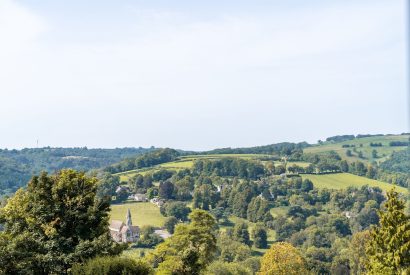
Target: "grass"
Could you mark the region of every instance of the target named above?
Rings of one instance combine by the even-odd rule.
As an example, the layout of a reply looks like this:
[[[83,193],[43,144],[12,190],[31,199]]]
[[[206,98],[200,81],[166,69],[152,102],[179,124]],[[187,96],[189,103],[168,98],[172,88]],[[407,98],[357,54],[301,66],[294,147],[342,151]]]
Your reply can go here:
[[[287,212],[289,208],[289,206],[280,206],[282,207],[277,207],[270,209],[270,212],[273,217],[276,217],[280,215],[286,215]]]
[[[144,225],[151,225],[157,227],[162,227],[165,220],[165,217],[162,216],[158,207],[153,204],[149,202],[129,202],[122,204],[113,204],[111,207],[110,220],[121,220],[125,222],[128,208],[129,208],[131,212],[132,220],[133,225],[143,226]]]
[[[360,187],[364,185],[370,185],[368,186],[378,187],[385,191],[389,191],[391,188],[395,187],[398,192],[405,193],[407,192],[406,188],[375,180],[347,173],[338,173],[334,174],[311,175],[311,174],[302,175],[302,178],[311,180],[316,188],[340,189],[344,189],[350,186],[356,187]]]
[[[319,145],[310,147],[304,149],[304,153],[313,153],[318,154],[330,151],[335,151],[344,159],[350,162],[353,162],[358,160],[364,162],[373,162],[371,161],[381,162],[385,160],[395,151],[399,151],[408,147],[404,146],[398,147],[393,147],[389,146],[389,142],[394,141],[408,141],[410,135],[393,135],[389,136],[382,136],[362,138],[336,143],[325,142],[323,145]],[[358,153],[353,152],[353,148],[342,148],[342,145],[355,145],[358,152],[361,151],[366,159],[361,159],[358,157]],[[369,143],[382,143],[383,147],[371,147]],[[372,158],[372,150],[376,150],[378,154],[378,158]],[[352,151],[353,156],[349,157],[346,156],[346,152],[348,149]],[[359,146],[362,144],[362,147]]]

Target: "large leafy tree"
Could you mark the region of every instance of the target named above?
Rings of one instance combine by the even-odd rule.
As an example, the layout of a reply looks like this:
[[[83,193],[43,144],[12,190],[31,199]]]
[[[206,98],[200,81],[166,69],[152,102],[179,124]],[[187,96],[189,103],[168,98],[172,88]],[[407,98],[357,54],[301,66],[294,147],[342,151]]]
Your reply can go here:
[[[284,242],[280,242],[272,245],[270,249],[266,252],[261,261],[261,268],[258,274],[263,275],[279,275],[284,274],[291,275],[308,274],[306,267],[306,262],[297,249],[290,244]]]
[[[181,224],[177,225],[174,235],[161,244],[160,243],[151,254],[147,256],[149,261],[157,268],[157,274],[198,274],[214,259],[216,250],[216,244],[215,229],[216,223],[214,218],[204,210],[194,210],[189,216],[190,224]]]
[[[80,262],[101,254],[115,254],[120,252],[120,247],[112,242],[108,232],[108,222],[109,202],[108,198],[103,199],[96,196],[98,186],[95,178],[88,177],[82,172],[77,172],[73,170],[63,170],[51,176],[46,173],[33,177],[28,185],[27,190],[18,190],[14,196],[9,199],[5,207],[0,210],[0,223],[4,223],[4,231],[0,233],[0,272],[16,274],[23,273],[48,274],[52,273],[65,274],[74,263]]]
[[[379,212],[380,220],[380,225],[372,229],[370,235],[370,242],[366,252],[369,258],[368,269],[370,274],[399,274],[402,272],[409,271],[410,267],[410,217],[405,214],[405,202],[398,198],[398,193],[393,189],[387,193],[388,200],[385,205],[385,210]]]

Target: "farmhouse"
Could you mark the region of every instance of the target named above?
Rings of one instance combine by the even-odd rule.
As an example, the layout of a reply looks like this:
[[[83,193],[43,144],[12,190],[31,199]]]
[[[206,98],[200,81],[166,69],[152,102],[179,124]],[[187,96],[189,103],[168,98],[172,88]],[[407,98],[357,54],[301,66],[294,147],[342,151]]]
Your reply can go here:
[[[154,204],[158,207],[160,207],[165,204],[165,200],[161,199],[156,197],[156,198],[151,199],[150,202]]]
[[[130,199],[132,199],[138,202],[144,202],[148,201],[148,199],[146,195],[144,194],[137,193],[135,194],[130,196]]]
[[[115,194],[118,194],[122,192],[128,192],[130,191],[128,187],[126,186],[118,186],[115,192],[117,193]]]
[[[126,219],[126,223],[123,222],[118,220],[112,220],[109,226],[109,228],[110,234],[114,241],[118,243],[123,243],[136,242],[139,238],[140,232],[140,228],[137,226],[133,226],[132,223],[130,210],[129,208],[127,214]]]

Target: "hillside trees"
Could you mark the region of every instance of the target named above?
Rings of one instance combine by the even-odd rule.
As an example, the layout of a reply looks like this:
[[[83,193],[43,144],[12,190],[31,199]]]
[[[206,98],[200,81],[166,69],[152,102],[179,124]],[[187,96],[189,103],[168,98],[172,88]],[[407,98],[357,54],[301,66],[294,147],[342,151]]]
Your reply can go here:
[[[160,208],[161,213],[165,216],[168,217],[174,217],[182,221],[187,221],[188,217],[188,215],[191,211],[192,210],[188,207],[187,207],[185,203],[177,201],[170,201],[166,203]]]
[[[207,175],[209,176],[214,175],[222,177],[236,177],[248,179],[257,179],[266,174],[264,166],[259,162],[252,160],[248,160],[237,158],[223,158],[215,160],[210,160],[200,159],[195,161],[193,167],[194,173],[198,174]]]
[[[97,179],[87,177],[84,173],[71,170],[63,170],[53,176],[44,173],[31,179],[26,190],[19,190],[14,197],[10,198],[5,207],[0,209],[0,223],[4,223],[4,231],[0,233],[0,271],[6,273],[22,273],[33,272],[39,274],[46,274],[53,273],[66,274],[69,268],[74,264],[102,254],[112,255],[120,252],[120,247],[113,242],[108,232],[108,222],[109,200],[96,197],[97,189]]]
[[[235,224],[233,231],[233,239],[237,241],[247,245],[250,246],[251,244],[248,228],[248,226],[246,223],[242,222],[239,222]]]
[[[255,248],[267,248],[267,232],[265,228],[262,225],[258,224],[252,231],[252,236]]]
[[[194,208],[199,208],[204,210],[208,210],[215,207],[219,199],[219,195],[217,192],[216,187],[210,184],[203,184],[195,188],[194,193],[193,200],[193,204]]]
[[[133,158],[129,158],[122,161],[114,165],[109,166],[104,170],[111,173],[117,173],[140,168],[149,167],[159,164],[172,161],[176,159],[180,154],[179,152],[173,149],[167,148],[159,149],[152,152],[149,152],[137,157]]]

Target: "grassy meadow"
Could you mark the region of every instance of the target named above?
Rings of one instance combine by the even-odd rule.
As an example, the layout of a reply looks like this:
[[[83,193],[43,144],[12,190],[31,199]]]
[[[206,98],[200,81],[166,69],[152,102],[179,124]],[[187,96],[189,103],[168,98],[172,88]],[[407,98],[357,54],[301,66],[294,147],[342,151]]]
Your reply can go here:
[[[350,162],[353,162],[358,160],[364,162],[373,162],[371,161],[381,162],[387,159],[394,151],[398,151],[402,150],[406,148],[406,146],[394,147],[389,146],[389,142],[394,141],[408,141],[410,135],[392,135],[390,136],[383,136],[360,138],[342,142],[336,143],[325,142],[323,145],[319,145],[310,147],[304,149],[304,153],[313,153],[318,154],[330,151],[335,151],[344,159]],[[358,152],[361,150],[365,159],[361,159],[358,157],[358,153],[353,152],[353,148],[342,148],[343,145],[354,145]],[[382,143],[382,147],[371,147],[369,143]],[[372,152],[375,148],[378,154],[378,158],[372,158]],[[346,156],[346,152],[348,149],[352,151],[353,156],[350,157]],[[362,144],[362,147],[359,146]]]
[[[356,187],[360,187],[364,185],[370,185],[368,186],[378,187],[385,191],[389,191],[391,188],[395,187],[397,191],[402,193],[406,193],[407,189],[402,187],[379,181],[347,173],[337,173],[333,174],[324,174],[318,175],[306,174],[302,175],[302,178],[311,180],[316,188],[341,189],[346,188],[350,186]]]
[[[166,218],[161,215],[159,208],[155,205],[149,202],[129,202],[121,204],[115,204],[111,205],[111,209],[110,218],[112,220],[121,220],[125,222],[128,208],[129,208],[131,212],[132,220],[133,225],[143,226],[144,225],[151,225],[157,227],[162,227],[164,222]]]

